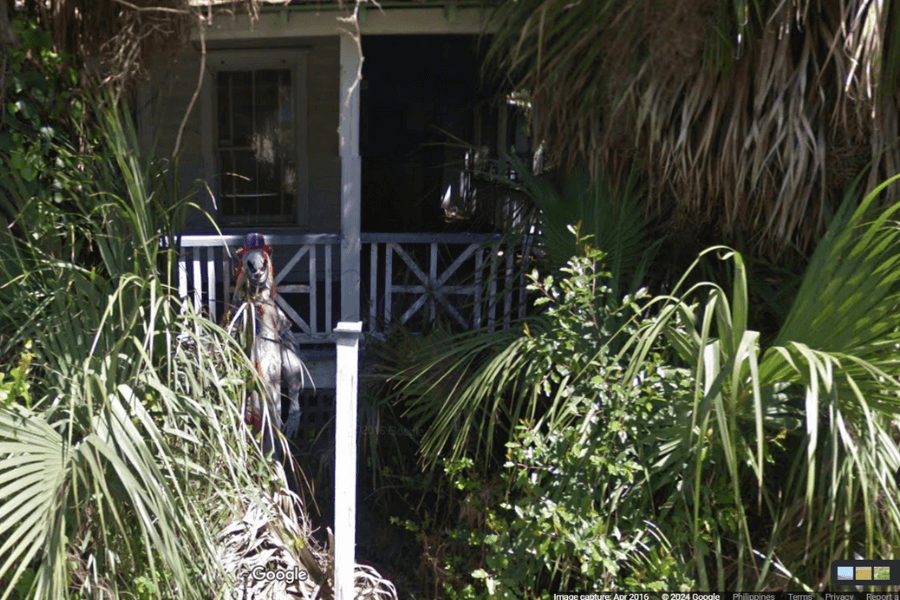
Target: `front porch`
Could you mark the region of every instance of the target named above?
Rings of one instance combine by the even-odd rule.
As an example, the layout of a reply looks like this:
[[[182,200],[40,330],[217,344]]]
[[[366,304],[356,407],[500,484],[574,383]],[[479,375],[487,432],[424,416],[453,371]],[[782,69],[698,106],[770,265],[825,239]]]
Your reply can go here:
[[[334,581],[337,600],[350,598],[353,585],[359,344],[387,338],[400,327],[417,334],[438,326],[456,331],[509,328],[527,307],[525,272],[529,269],[530,239],[491,233],[423,233],[443,230],[510,231],[524,228],[505,193],[477,192],[470,175],[476,157],[497,157],[502,172],[509,150],[520,151],[527,129],[492,86],[478,86],[479,37],[485,30],[487,13],[483,7],[410,3],[362,12],[356,22],[338,2],[320,6],[292,2],[262,12],[254,24],[245,16],[209,21],[175,69],[157,73],[142,94],[140,117],[145,148],[179,155],[178,182],[184,190],[202,180],[178,244],[177,290],[196,310],[221,323],[229,309],[236,281],[237,253],[247,231],[261,232],[272,249],[277,303],[290,320],[318,393],[302,399],[304,426],[318,434],[333,426],[335,443]],[[175,107],[197,107],[184,116]]]
[[[361,16],[357,40],[339,5],[313,10],[293,6],[265,11],[254,25],[244,17],[212,20],[173,71],[157,73],[143,92],[139,115],[144,147],[180,150],[179,184],[185,189],[202,180],[179,242],[181,251],[177,281],[179,292],[216,321],[224,316],[233,292],[235,255],[246,231],[261,231],[274,249],[278,302],[305,346],[333,350],[337,322],[362,323],[365,340],[384,338],[398,325],[417,333],[439,324],[456,330],[507,327],[525,311],[523,267],[527,268],[528,244],[488,233],[421,233],[445,230],[503,231],[523,229],[507,193],[479,188],[473,177],[476,157],[496,157],[502,170],[509,152],[521,152],[527,144],[524,122],[491,85],[478,85],[479,35],[484,32],[486,12],[473,6],[451,10],[410,4]],[[184,117],[173,106],[196,106]],[[210,217],[226,235],[211,233]],[[365,72],[360,51],[366,50]]]
[[[439,233],[364,233],[360,235],[360,256],[349,267],[358,265],[359,297],[343,300],[360,303],[364,337],[383,339],[400,325],[417,334],[441,322],[454,330],[506,328],[525,314],[526,290],[524,273],[528,270],[529,240],[495,234]],[[278,303],[290,319],[302,344],[310,345],[335,343],[334,329],[340,319],[341,297],[355,292],[342,286],[341,243],[340,234],[266,234],[267,243],[272,247]],[[235,288],[236,250],[244,243],[242,234],[186,234],[181,237],[177,284],[180,296],[191,298],[196,310],[218,321],[226,314]]]

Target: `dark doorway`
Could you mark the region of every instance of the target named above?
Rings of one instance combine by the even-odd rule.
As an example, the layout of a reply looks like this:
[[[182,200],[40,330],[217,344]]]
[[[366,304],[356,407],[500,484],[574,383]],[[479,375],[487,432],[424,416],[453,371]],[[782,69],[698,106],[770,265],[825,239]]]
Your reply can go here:
[[[488,96],[479,87],[479,37],[466,35],[406,36],[367,36],[363,40],[364,65],[361,95],[360,152],[362,165],[362,229],[371,232],[436,232],[448,229],[441,205],[451,194],[458,194],[466,150],[459,140],[469,143],[480,142],[474,137],[476,122],[482,131],[481,116],[474,115]]]

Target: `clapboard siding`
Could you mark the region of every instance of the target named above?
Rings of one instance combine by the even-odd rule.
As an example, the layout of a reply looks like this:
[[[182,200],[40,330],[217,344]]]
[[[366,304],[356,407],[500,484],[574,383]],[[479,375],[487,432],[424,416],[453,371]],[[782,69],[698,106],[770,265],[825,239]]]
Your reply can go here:
[[[156,143],[156,155],[162,157],[169,157],[173,151],[179,128],[190,100],[196,88],[200,64],[199,53],[189,48],[179,58],[178,62],[163,72],[155,72],[151,81],[151,118],[153,125],[152,135]],[[181,139],[179,158],[179,182],[181,190],[188,190],[196,179],[204,176],[204,169],[200,129],[199,97],[188,119]]]
[[[249,45],[246,39],[232,47],[218,43],[214,49],[263,48],[308,48],[307,96],[309,216],[308,229],[312,231],[340,231],[340,166],[338,129],[340,104],[339,85],[339,38],[335,36],[278,40],[277,46],[263,39]],[[153,72],[150,89],[152,135],[156,141],[157,156],[166,157],[171,155],[182,119],[196,87],[200,63],[200,51],[189,47],[174,66]],[[198,96],[181,139],[179,158],[179,184],[186,191],[199,177],[213,183],[212,173],[205,173],[201,128],[201,100]],[[195,230],[210,228],[197,213],[188,216],[187,228]],[[213,207],[206,193],[201,193],[198,203],[213,213]]]
[[[339,76],[339,38],[335,36],[324,38],[312,38],[317,41],[308,58],[308,145],[310,186],[309,190],[310,230],[336,232],[340,230],[340,165],[338,128],[340,103]]]

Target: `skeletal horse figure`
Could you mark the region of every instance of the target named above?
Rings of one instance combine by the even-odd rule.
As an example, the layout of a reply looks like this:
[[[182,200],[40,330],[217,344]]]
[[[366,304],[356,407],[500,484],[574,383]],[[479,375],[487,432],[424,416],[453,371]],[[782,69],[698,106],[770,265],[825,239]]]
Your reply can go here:
[[[275,302],[276,290],[271,256],[272,251],[261,234],[251,233],[245,236],[244,246],[236,253],[241,260],[232,305],[238,308],[232,324],[240,318],[244,320],[243,332],[249,336],[250,357],[262,380],[264,389],[263,400],[256,391],[252,392],[248,404],[248,419],[256,432],[264,430],[263,445],[266,452],[274,450],[280,459],[281,452],[272,435],[270,419],[274,419],[274,425],[290,439],[298,432],[300,419],[299,393],[308,374],[296,351],[296,340],[290,331],[290,321]],[[286,423],[282,423],[281,382],[286,384],[290,404]]]

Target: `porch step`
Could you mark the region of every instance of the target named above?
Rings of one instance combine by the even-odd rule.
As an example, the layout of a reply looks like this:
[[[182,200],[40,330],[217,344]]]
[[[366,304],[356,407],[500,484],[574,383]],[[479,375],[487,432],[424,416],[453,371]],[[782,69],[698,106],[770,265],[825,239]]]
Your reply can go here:
[[[336,350],[334,344],[329,347],[300,347],[298,354],[309,372],[312,379],[313,385],[307,385],[306,388],[311,391],[313,387],[317,390],[334,390],[336,386]]]

